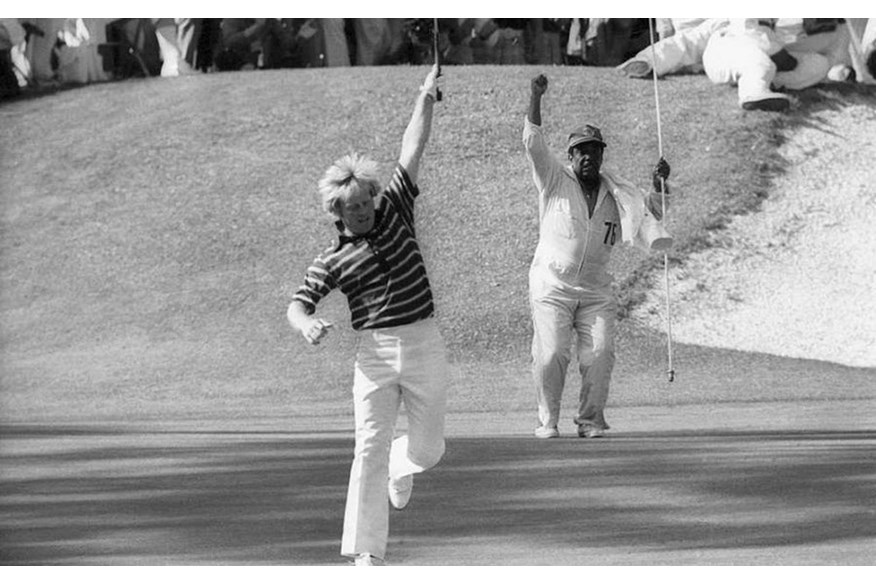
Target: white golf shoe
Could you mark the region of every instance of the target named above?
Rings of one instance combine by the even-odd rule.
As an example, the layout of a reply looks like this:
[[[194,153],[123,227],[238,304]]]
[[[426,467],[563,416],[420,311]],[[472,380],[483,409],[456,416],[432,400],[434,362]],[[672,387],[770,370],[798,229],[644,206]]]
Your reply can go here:
[[[538,426],[535,431],[534,434],[536,438],[543,439],[557,438],[560,434],[556,426]]]
[[[376,566],[383,565],[383,561],[379,559],[368,553],[362,553],[357,556],[354,561],[354,566]]]
[[[408,503],[412,495],[413,481],[413,475],[407,475],[396,479],[389,478],[388,489],[389,500],[395,509],[403,509]]]

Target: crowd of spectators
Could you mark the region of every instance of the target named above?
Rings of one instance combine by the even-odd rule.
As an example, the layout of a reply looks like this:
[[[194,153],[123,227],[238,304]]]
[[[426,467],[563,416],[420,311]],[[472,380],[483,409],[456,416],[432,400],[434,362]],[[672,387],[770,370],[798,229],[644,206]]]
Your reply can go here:
[[[433,19],[154,19],[0,19],[0,63],[4,96],[31,88],[98,82],[137,76],[174,76],[221,71],[308,67],[364,66],[431,63],[434,59]],[[648,19],[439,19],[438,45],[444,64],[536,64],[609,66],[619,64],[648,44]]]
[[[433,19],[182,19],[119,19],[0,19],[0,97],[14,96],[26,91],[128,78],[156,76],[169,77],[211,72],[306,67],[366,66],[431,63],[434,59]],[[655,42],[674,38],[683,48],[694,24],[708,19],[588,19],[486,19],[438,19],[438,50],[444,65],[503,64],[580,65],[619,67],[649,50],[653,30]],[[845,80],[872,81],[860,63]],[[873,39],[860,57],[874,65]],[[842,26],[843,19],[816,19],[834,22],[834,28]],[[777,19],[797,24],[807,19]]]

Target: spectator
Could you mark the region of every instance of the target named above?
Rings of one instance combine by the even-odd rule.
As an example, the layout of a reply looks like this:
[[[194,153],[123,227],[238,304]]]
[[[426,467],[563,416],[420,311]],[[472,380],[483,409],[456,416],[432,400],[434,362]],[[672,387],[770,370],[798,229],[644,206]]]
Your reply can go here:
[[[318,23],[323,32],[324,44],[325,66],[329,67],[350,66],[349,49],[347,43],[347,39],[344,30],[344,19],[332,18],[321,18]]]
[[[703,64],[706,74],[713,83],[737,85],[739,105],[744,109],[758,109],[776,111],[786,110],[790,104],[789,96],[770,90],[772,84],[779,88],[797,90],[816,84],[825,78],[829,67],[826,57],[812,53],[799,53],[792,55],[786,50],[774,31],[775,21],[771,19],[737,19],[711,35],[703,55]]]
[[[471,44],[475,29],[475,19],[463,18],[457,19],[442,19],[439,21],[440,31],[446,31],[447,41],[447,46],[443,54],[443,63],[455,65],[470,65],[474,63],[474,56]]]
[[[57,78],[62,83],[82,84],[105,81],[109,78],[103,66],[103,60],[99,52],[99,46],[106,43],[106,29],[107,21],[103,19],[88,19],[77,18],[66,19],[58,34],[59,38],[56,49],[58,63],[57,72]]]
[[[475,19],[472,38],[470,45],[472,50],[473,60],[475,64],[491,64],[495,63],[495,48],[499,41],[500,35],[498,26],[494,20],[489,18],[482,18],[480,19]]]
[[[567,52],[570,64],[583,64],[595,66],[614,66],[623,62],[627,57],[650,43],[647,27],[648,23],[647,19],[614,19],[598,18],[596,19],[572,19],[567,46]]]
[[[532,49],[530,63],[543,64],[559,65],[563,64],[563,51],[561,51],[561,40],[562,28],[564,19],[532,19],[531,24],[532,36]]]
[[[566,45],[565,47],[566,61],[567,65],[584,65],[584,43],[583,38],[588,26],[589,19],[583,19],[574,18],[570,19]]]
[[[248,70],[259,68],[267,69],[300,66],[296,50],[299,41],[296,28],[290,19],[223,19],[221,25],[221,43],[215,59],[216,68],[221,71]]]
[[[56,73],[56,67],[52,61],[58,59],[55,50],[59,33],[63,28],[67,19],[61,18],[42,18],[23,21],[33,26],[37,33],[29,36],[25,52],[27,59],[31,66],[34,81],[37,86],[57,85],[58,81]]]
[[[21,88],[19,77],[16,73],[12,53],[14,49],[20,49],[25,42],[26,33],[24,29],[16,19],[5,19],[0,19],[0,98],[14,97],[20,94]]]
[[[791,104],[788,96],[771,90],[771,86],[793,90],[803,89],[818,83],[824,79],[829,68],[828,61],[824,56],[809,52],[789,52],[774,30],[775,21],[767,19],[730,20],[724,19],[708,19],[692,28],[686,28],[641,50],[634,57],[617,67],[620,71],[633,78],[649,78],[654,68],[658,77],[674,73],[705,71],[713,83],[737,85],[740,105],[745,109],[785,110]]]
[[[371,18],[359,18],[353,20],[356,48],[356,64],[366,66],[384,65],[396,62],[403,51],[404,42],[403,37],[404,23],[403,19]]]
[[[202,25],[201,19],[181,18],[153,18],[152,20],[159,46],[162,62],[161,77],[173,77],[196,73],[197,51]]]
[[[709,40],[716,31],[726,28],[729,23],[728,19],[701,19],[695,26],[681,26],[674,24],[674,33],[642,49],[634,56],[616,67],[629,77],[640,78],[650,77],[656,65],[656,76],[661,77],[671,73],[699,73],[703,72],[702,57]]]
[[[527,19],[492,19],[498,27],[498,39],[492,49],[492,58],[490,62],[503,65],[511,64],[516,65],[526,63],[526,35]]]
[[[854,28],[859,38],[866,25],[866,19],[853,19],[847,22],[843,19],[829,18],[805,18],[801,19],[780,19],[778,24],[786,24],[783,28],[787,36],[785,48],[792,54],[803,53],[816,53],[827,58],[829,69],[826,78],[832,81],[848,81],[857,80],[863,82],[867,81],[868,75],[865,69],[863,57],[858,55],[850,34],[850,28]]]

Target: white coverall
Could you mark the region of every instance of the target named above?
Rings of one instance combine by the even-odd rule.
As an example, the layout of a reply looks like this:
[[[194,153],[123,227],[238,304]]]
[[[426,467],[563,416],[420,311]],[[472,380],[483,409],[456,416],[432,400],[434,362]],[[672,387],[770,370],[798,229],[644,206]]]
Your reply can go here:
[[[565,166],[550,152],[541,127],[532,124],[527,117],[524,122],[523,141],[539,197],[539,240],[529,272],[530,296],[534,333],[532,346],[533,374],[536,387],[539,420],[542,426],[557,427],[566,372],[571,356],[572,335],[576,334],[578,363],[582,379],[575,424],[608,428],[604,414],[614,360],[614,338],[616,304],[607,267],[613,245],[623,242],[647,250],[668,248],[673,241],[645,205],[646,194],[630,183],[602,171],[598,198],[591,218],[579,183],[570,166]]]

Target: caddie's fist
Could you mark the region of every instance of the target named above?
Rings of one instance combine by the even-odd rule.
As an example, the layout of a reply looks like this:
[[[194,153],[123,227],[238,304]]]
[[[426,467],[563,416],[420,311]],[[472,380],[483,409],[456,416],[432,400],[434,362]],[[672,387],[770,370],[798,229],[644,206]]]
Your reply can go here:
[[[539,96],[543,95],[546,91],[548,86],[548,80],[546,76],[541,74],[532,79],[531,84],[531,91],[533,95]]]
[[[656,191],[660,191],[663,185],[670,175],[670,165],[662,156],[653,171],[652,178],[653,186]]]

